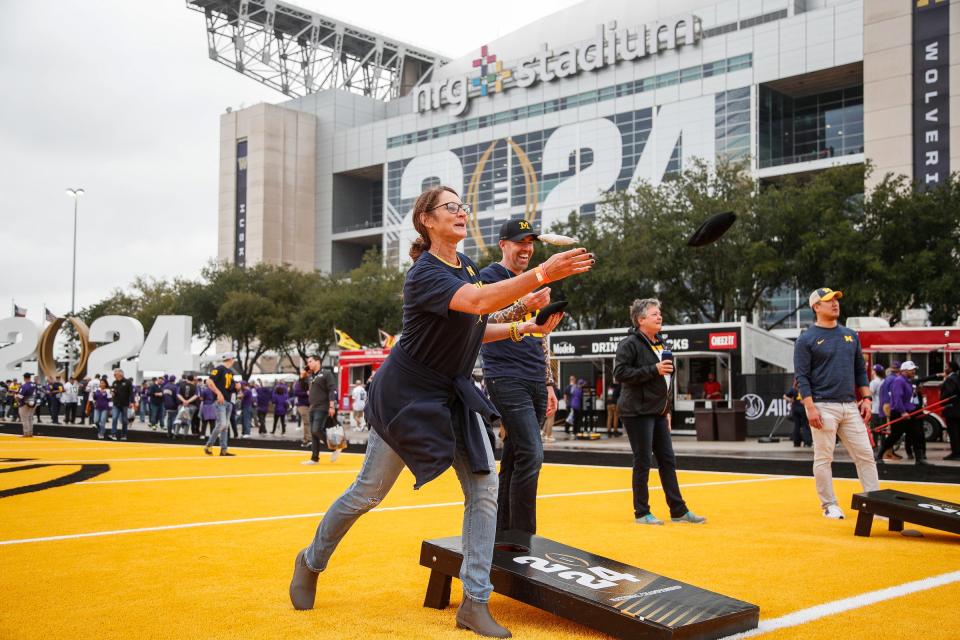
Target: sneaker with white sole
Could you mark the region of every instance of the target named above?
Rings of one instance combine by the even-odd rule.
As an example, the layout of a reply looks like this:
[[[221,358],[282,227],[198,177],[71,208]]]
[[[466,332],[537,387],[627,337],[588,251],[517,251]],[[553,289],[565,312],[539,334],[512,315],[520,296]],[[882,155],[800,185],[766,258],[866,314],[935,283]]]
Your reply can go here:
[[[824,517],[832,519],[845,519],[845,516],[842,510],[835,504],[831,504],[823,509],[823,513]]]
[[[691,511],[687,511],[683,516],[675,518],[671,518],[672,522],[678,523],[682,523],[684,522],[694,524],[702,524],[706,522],[706,518],[695,514]]]
[[[319,462],[311,459],[312,460],[307,460],[300,463],[303,465],[315,465],[319,464]]]
[[[640,518],[636,518],[635,522],[638,524],[651,525],[662,525],[665,523],[663,521],[655,517],[652,513],[649,513],[644,516]]]
[[[330,461],[331,463],[336,462],[340,455],[340,450],[334,450],[331,455]]]

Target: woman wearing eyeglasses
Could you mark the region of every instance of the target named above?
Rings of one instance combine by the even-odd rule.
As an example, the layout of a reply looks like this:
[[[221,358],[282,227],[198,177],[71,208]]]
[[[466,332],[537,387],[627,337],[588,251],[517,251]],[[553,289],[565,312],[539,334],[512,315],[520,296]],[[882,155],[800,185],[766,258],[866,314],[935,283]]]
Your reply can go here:
[[[540,326],[533,323],[487,324],[486,314],[501,309],[544,284],[590,270],[595,259],[582,247],[554,255],[536,269],[502,282],[481,286],[476,264],[455,248],[466,237],[469,208],[452,188],[437,185],[421,194],[414,205],[413,224],[420,235],[409,251],[414,263],[407,273],[403,291],[403,328],[401,338],[377,373],[370,387],[364,416],[371,428],[364,462],[356,480],[326,512],[311,545],[298,554],[289,593],[295,609],[310,609],[314,605],[317,575],[324,570],[338,543],[357,519],[382,501],[406,465],[415,477],[415,488],[420,488],[453,465],[464,493],[463,560],[460,575],[465,593],[456,616],[457,626],[490,637],[510,637],[510,632],[493,620],[486,606],[493,588],[489,576],[493,552],[497,506],[497,478],[493,454],[487,437],[474,412],[489,420],[499,419],[493,407],[469,380],[482,342],[509,339],[519,341],[525,333],[551,331],[560,319],[559,313]]]

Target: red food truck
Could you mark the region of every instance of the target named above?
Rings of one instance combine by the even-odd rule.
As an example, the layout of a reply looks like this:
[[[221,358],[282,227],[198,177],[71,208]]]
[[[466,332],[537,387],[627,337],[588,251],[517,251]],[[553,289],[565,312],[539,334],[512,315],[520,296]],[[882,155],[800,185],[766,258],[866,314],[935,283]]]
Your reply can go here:
[[[880,364],[887,367],[894,361],[911,360],[917,364],[917,377],[931,376],[943,372],[947,361],[960,358],[960,327],[886,327],[882,328],[857,328],[865,358],[869,366]],[[945,431],[945,422],[942,415],[942,407],[937,407],[924,413],[923,424],[927,441],[941,440]],[[927,405],[937,402],[940,397],[940,381],[928,381],[921,386]]]
[[[373,372],[377,370],[385,360],[390,351],[390,348],[370,348],[358,350],[341,351],[338,360],[337,385],[339,401],[338,406],[340,411],[350,411],[350,393],[356,380],[365,383]]]

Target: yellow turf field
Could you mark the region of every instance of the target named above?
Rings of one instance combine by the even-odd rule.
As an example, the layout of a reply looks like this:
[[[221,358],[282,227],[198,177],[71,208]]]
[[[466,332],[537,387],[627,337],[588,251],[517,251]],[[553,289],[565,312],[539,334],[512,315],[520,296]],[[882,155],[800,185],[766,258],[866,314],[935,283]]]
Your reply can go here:
[[[418,565],[420,540],[459,533],[462,495],[452,471],[417,492],[406,472],[380,508],[359,520],[320,579],[316,610],[294,612],[286,595],[295,553],[311,539],[321,513],[352,480],[362,457],[346,454],[336,463],[302,467],[303,453],[260,449],[235,449],[236,458],[205,457],[200,447],[0,436],[0,459],[21,458],[30,462],[0,462],[0,470],[41,462],[68,464],[0,474],[0,492],[66,475],[84,464],[109,464],[109,470],[88,482],[0,498],[0,638],[137,638],[470,638],[472,634],[454,629],[454,612],[461,595],[455,580],[452,607],[442,612],[421,607],[429,571]],[[638,526],[632,523],[629,469],[545,465],[540,481],[539,532],[543,536],[760,605],[762,628],[799,623],[759,633],[762,638],[834,638],[875,640],[898,637],[960,639],[956,604],[960,598],[960,536],[923,529],[924,538],[904,538],[875,524],[872,538],[854,538],[849,496],[860,488],[855,480],[835,481],[848,520],[832,522],[820,516],[812,478],[690,472],[679,475],[689,506],[710,519],[707,525]],[[606,637],[495,594],[491,608],[519,639]],[[960,485],[884,483],[883,486],[960,503]],[[906,595],[882,593],[872,605],[854,599],[845,612],[823,615],[810,608],[905,584]],[[667,515],[661,491],[652,491],[654,514]],[[908,584],[937,576],[942,585],[928,588]]]

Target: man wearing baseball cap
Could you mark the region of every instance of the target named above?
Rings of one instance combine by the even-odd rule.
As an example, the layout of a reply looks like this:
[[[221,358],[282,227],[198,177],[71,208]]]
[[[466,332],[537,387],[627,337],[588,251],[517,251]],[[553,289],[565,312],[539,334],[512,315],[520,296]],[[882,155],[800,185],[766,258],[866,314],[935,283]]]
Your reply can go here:
[[[912,361],[908,360],[902,363],[900,367],[901,374],[890,385],[889,394],[890,420],[896,420],[923,407],[922,395],[914,382],[918,366]],[[915,464],[919,466],[926,466],[930,464],[926,459],[924,434],[921,421],[914,417],[907,417],[891,425],[890,433],[885,439],[876,456],[877,462],[882,462],[883,456],[904,434],[912,446]]]
[[[891,363],[886,376],[880,386],[878,394],[874,398],[874,403],[880,410],[882,424],[890,420],[890,388],[894,381],[900,374],[900,361],[894,360]],[[887,460],[898,460],[903,458],[891,448],[882,457]],[[883,446],[882,434],[889,434],[890,428],[887,427],[878,433],[876,438],[878,450]],[[912,445],[908,440],[907,445],[908,453],[912,458]]]
[[[514,529],[536,534],[536,495],[543,458],[543,447],[540,432],[546,417],[556,412],[557,402],[544,335],[560,321],[552,316],[544,325],[548,329],[543,333],[518,335],[510,340],[482,344],[483,375],[490,398],[501,417],[505,436],[503,454],[500,467],[497,524],[497,531]],[[503,258],[480,271],[479,277],[485,285],[517,277],[529,268],[538,234],[526,219],[505,222],[499,232],[499,245]],[[550,302],[550,289],[545,287],[539,291],[529,294],[509,307],[489,315],[488,322],[519,322],[532,319],[534,314]]]
[[[879,490],[878,474],[866,425],[872,414],[872,399],[867,378],[866,366],[857,334],[853,330],[839,325],[841,291],[820,287],[809,295],[809,303],[816,316],[816,323],[801,334],[795,345],[794,361],[798,388],[812,432],[814,449],[814,475],[823,515],[832,519],[844,519],[844,514],[838,505],[832,482],[832,463],[836,439],[840,438],[856,466],[858,477],[865,492]]]
[[[228,441],[230,426],[230,419],[233,409],[230,399],[232,397],[235,372],[231,369],[235,359],[235,354],[228,352],[220,356],[221,363],[214,367],[206,381],[206,386],[214,392],[216,399],[216,426],[212,431],[204,448],[204,454],[212,455],[211,446],[220,438],[220,456],[231,456],[236,455],[228,452]]]

